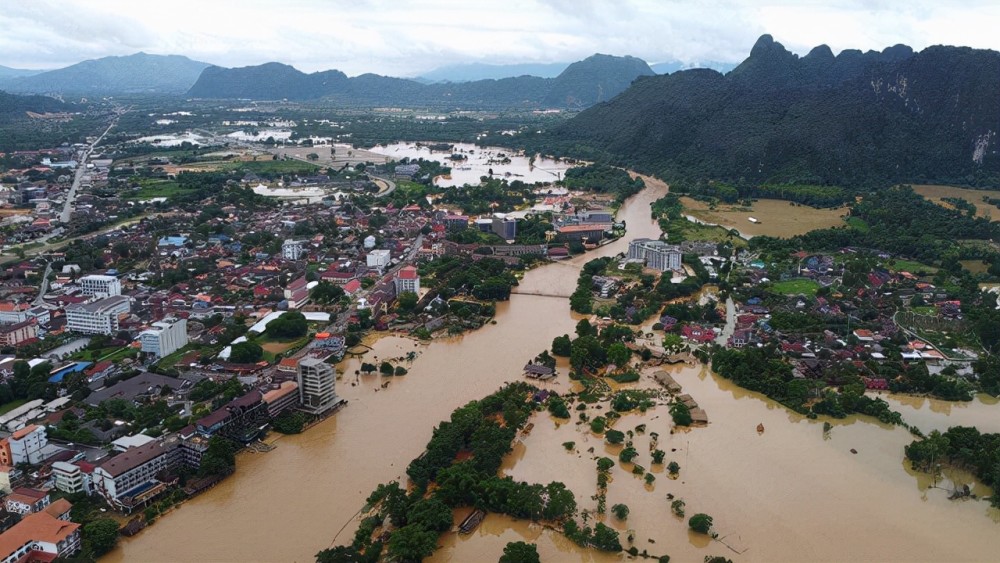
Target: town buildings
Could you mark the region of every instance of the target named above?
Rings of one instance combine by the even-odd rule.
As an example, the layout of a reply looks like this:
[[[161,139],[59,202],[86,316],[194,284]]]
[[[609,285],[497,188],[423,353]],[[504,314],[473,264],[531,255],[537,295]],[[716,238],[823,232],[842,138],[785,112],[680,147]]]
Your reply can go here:
[[[377,249],[367,253],[367,264],[368,268],[375,269],[381,271],[390,264],[391,252],[386,249]]]
[[[0,465],[14,466],[23,463],[39,464],[43,459],[42,451],[48,443],[46,435],[45,427],[32,424],[16,431],[8,437],[0,441]]]
[[[303,256],[304,252],[303,242],[289,239],[286,239],[282,245],[282,257],[287,260],[298,260]]]
[[[679,246],[670,245],[662,241],[643,238],[630,241],[627,258],[631,260],[642,260],[648,268],[664,271],[681,269],[682,255]]]
[[[78,551],[81,545],[80,534],[80,525],[69,521],[70,503],[64,501],[51,505],[52,511],[47,510],[27,515],[19,522],[0,536],[0,561],[7,563],[34,561],[51,561],[57,558],[69,557]]]
[[[494,217],[492,220],[491,227],[492,231],[503,239],[509,241],[513,241],[516,237],[516,220],[512,218]]]
[[[116,276],[102,275],[87,275],[78,279],[77,282],[81,288],[84,295],[92,296],[100,298],[104,298],[121,295],[122,291],[121,281]]]
[[[396,273],[394,280],[396,295],[399,295],[404,292],[408,292],[419,293],[420,289],[420,278],[416,267],[412,266],[405,266]]]
[[[83,492],[90,493],[90,476],[84,472],[79,465],[61,461],[57,461],[52,464],[52,474],[55,486],[58,490],[72,494],[72,493]]]
[[[117,295],[85,303],[75,303],[65,306],[67,322],[66,328],[71,331],[89,334],[98,334],[111,335],[119,330],[119,319],[121,315],[130,312],[130,299],[125,296]]]
[[[26,320],[14,324],[4,325],[0,325],[0,346],[9,347],[15,347],[27,342],[33,341],[38,335],[38,323],[33,317]]]
[[[162,358],[187,345],[188,341],[186,319],[180,318],[167,317],[160,321],[153,323],[150,328],[140,333],[139,337],[142,352],[151,354],[158,358]]]
[[[298,365],[297,381],[299,393],[299,400],[302,410],[314,414],[322,414],[330,410],[337,404],[338,400],[335,390],[336,376],[332,366],[316,358],[308,357],[301,360]]]

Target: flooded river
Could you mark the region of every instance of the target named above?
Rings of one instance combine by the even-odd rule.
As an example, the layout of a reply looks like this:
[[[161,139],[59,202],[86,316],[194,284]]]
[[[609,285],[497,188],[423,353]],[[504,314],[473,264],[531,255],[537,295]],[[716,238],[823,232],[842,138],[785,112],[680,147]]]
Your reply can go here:
[[[701,561],[706,554],[725,555],[739,561],[882,560],[994,560],[1000,544],[997,525],[986,502],[953,502],[925,476],[910,474],[902,460],[902,447],[912,439],[906,431],[857,417],[835,422],[827,434],[822,424],[791,413],[763,397],[738,388],[701,367],[677,369],[675,377],[709,414],[710,426],[672,435],[665,406],[653,409],[642,420],[648,432],[635,438],[640,464],[653,471],[657,481],[650,487],[620,464],[612,470],[606,505],[622,502],[632,508],[628,523],[606,522],[621,530],[635,529],[635,546],[652,554],[670,554],[676,561]],[[497,322],[470,334],[425,345],[394,336],[377,341],[372,354],[383,360],[418,353],[408,372],[380,391],[380,375],[355,376],[360,360],[346,360],[337,392],[351,403],[332,418],[298,436],[281,437],[272,453],[239,455],[237,474],[161,519],[143,533],[122,543],[105,561],[311,561],[319,550],[350,540],[356,525],[353,517],[376,484],[405,477],[405,465],[422,451],[435,425],[461,404],[488,394],[507,381],[519,380],[523,363],[550,345],[553,337],[573,331],[576,321],[565,299],[516,294],[497,308]],[[572,422],[558,427],[548,415],[538,414],[534,430],[505,462],[504,471],[517,478],[541,482],[561,480],[574,490],[582,509],[594,509],[596,474],[590,447],[598,454],[616,458],[617,451]],[[471,536],[445,535],[433,561],[495,562],[508,541],[535,541],[545,562],[621,560],[625,558],[580,549],[561,536],[526,523],[491,514]],[[520,289],[569,294],[575,288],[577,267],[594,256],[589,255],[536,269],[526,274]],[[621,212],[633,236],[657,236],[647,205],[666,189],[658,182],[624,206]],[[720,538],[742,554],[708,538],[689,535],[685,521],[671,515],[667,492],[686,500],[688,516],[700,511],[713,515]],[[649,461],[649,431],[659,432],[659,447],[682,467],[678,480],[671,480]],[[907,418],[924,412],[928,421],[947,421],[941,409],[926,401],[901,410]],[[990,404],[959,406],[972,420],[990,420]],[[625,251],[627,239],[597,250],[604,255]],[[640,418],[628,415],[615,425],[623,431],[640,424]],[[551,388],[564,391],[571,388],[563,370]],[[576,452],[567,452],[560,443],[575,440]],[[756,432],[758,422],[767,426],[763,435]],[[951,476],[960,483],[968,476]]]

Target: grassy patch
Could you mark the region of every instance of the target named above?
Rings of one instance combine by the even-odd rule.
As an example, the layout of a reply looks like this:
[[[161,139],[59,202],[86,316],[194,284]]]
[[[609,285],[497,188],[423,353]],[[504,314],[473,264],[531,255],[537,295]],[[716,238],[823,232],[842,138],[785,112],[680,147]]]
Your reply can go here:
[[[27,403],[27,399],[18,399],[5,404],[0,407],[0,414],[4,414]]]
[[[870,227],[864,220],[858,217],[849,217],[844,220],[852,228],[861,232],[866,233],[870,231]]]
[[[898,271],[906,271],[912,273],[923,272],[932,273],[936,273],[938,269],[916,261],[898,259],[896,260],[887,262],[886,266]]]
[[[319,169],[318,165],[296,160],[261,160],[259,161],[235,161],[226,164],[225,168],[232,170],[244,170],[256,173],[267,174],[309,174],[314,172]]]
[[[178,195],[184,191],[176,182],[169,180],[157,180],[153,181],[145,182],[139,190],[128,197],[128,199],[135,200],[143,200],[163,197],[168,198]]]
[[[794,279],[776,282],[772,285],[771,290],[776,293],[787,295],[796,295],[800,294],[811,295],[815,295],[820,286],[816,281],[805,279]]]

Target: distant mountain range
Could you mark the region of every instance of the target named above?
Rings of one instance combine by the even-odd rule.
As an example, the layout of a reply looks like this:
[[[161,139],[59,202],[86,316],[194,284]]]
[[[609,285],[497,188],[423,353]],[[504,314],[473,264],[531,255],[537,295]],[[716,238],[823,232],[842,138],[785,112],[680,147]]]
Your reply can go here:
[[[10,92],[46,94],[110,95],[131,94],[182,94],[188,90],[208,64],[177,55],[152,55],[144,53],[138,53],[133,55],[120,57],[109,57],[81,62],[65,68],[28,75],[14,76],[0,73],[0,89]]]
[[[687,70],[701,68],[714,70],[724,74],[734,69],[738,65],[734,63],[726,63],[715,61],[710,61],[703,63],[685,63],[678,61],[672,61],[668,62],[663,62],[650,65],[650,68],[657,74],[668,74],[683,70]]]
[[[597,54],[570,65],[554,78],[523,76],[495,80],[489,79],[466,82],[425,84],[412,80],[367,74],[351,78],[337,70],[305,74],[287,65],[275,63],[239,68],[208,67],[186,94],[193,98],[226,99],[237,98],[307,100],[326,99],[350,105],[385,105],[412,107],[551,108],[582,108],[610,99],[624,90],[636,77],[655,74],[642,59]]]
[[[438,68],[414,78],[415,81],[428,84],[442,82],[466,82],[490,79],[494,80],[522,76],[533,76],[543,78],[554,78],[566,69],[570,63],[534,63],[498,65],[479,63],[451,65]]]
[[[188,95],[193,97],[310,100],[327,98],[351,105],[442,106],[496,108],[582,108],[610,99],[625,89],[635,78],[661,72],[672,72],[685,67],[683,63],[659,63],[654,69],[638,58],[595,55],[577,63],[553,63],[494,65],[476,63],[443,67],[413,79],[395,78],[371,74],[350,78],[336,70],[307,74],[279,62],[233,69],[217,67],[181,56],[138,54],[84,61],[65,68],[49,71],[16,69],[0,66],[0,90],[16,93],[89,96],[143,94],[166,95]],[[733,66],[710,62],[711,67],[724,72]]]
[[[46,71],[40,70],[33,70],[12,68],[0,65],[0,80],[10,78],[14,78],[39,74]]]
[[[686,70],[664,76],[642,77],[618,97],[590,108],[550,131],[521,139],[529,147],[632,167],[676,181],[714,179],[735,183],[794,182],[862,187],[895,182],[937,181],[979,185],[1000,184],[1000,153],[996,150],[1000,128],[1000,52],[962,47],[932,46],[918,53],[902,44],[878,52],[846,50],[835,56],[825,44],[800,58],[765,34],[756,42],[747,59],[726,76],[712,70]]]

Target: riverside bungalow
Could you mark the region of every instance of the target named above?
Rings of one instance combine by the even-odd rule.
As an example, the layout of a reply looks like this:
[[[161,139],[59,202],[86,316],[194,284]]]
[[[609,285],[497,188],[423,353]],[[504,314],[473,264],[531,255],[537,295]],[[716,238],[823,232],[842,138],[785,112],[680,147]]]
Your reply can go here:
[[[534,364],[528,363],[524,368],[525,375],[529,378],[545,381],[555,377],[555,374],[553,369],[547,366],[540,364]]]

